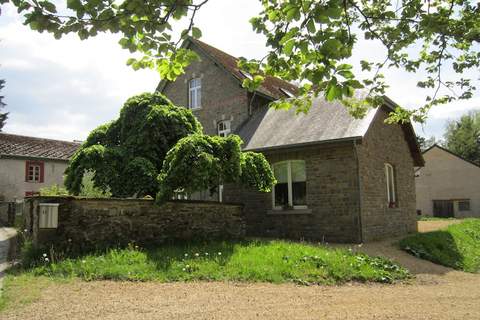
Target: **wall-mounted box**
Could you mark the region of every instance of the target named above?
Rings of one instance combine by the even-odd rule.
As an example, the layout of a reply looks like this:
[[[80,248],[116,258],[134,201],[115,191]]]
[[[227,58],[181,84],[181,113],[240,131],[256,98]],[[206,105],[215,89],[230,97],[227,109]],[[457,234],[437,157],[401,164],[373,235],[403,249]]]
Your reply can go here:
[[[40,204],[39,205],[39,228],[48,229],[57,228],[58,226],[58,210],[59,204],[57,203],[42,203]]]

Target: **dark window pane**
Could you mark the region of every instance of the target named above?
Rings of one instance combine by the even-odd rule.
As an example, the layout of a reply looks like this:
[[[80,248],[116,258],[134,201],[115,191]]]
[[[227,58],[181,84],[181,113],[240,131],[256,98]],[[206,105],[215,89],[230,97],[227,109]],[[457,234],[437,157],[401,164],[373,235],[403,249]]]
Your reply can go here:
[[[279,207],[287,206],[288,204],[288,184],[286,183],[277,183],[275,186],[275,206],[281,206]]]
[[[458,203],[459,211],[470,211],[470,201],[468,200],[464,201],[461,201]]]
[[[306,182],[293,182],[292,185],[293,206],[300,205],[306,205]]]

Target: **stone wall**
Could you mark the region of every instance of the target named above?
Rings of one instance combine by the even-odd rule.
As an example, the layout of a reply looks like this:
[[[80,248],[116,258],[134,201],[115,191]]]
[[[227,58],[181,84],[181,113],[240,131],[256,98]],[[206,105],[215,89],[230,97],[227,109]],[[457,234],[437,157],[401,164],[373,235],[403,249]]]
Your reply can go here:
[[[120,199],[84,199],[69,197],[33,197],[26,199],[24,214],[25,218],[25,224],[35,243],[54,243],[62,245],[70,245],[82,250],[87,250],[115,246],[123,246],[133,242],[146,246],[158,244],[174,240],[188,241],[195,240],[230,239],[240,239],[244,237],[245,231],[245,223],[243,217],[243,205],[208,202],[176,201],[168,202],[161,206],[156,206],[152,200]],[[38,229],[39,203],[59,203],[58,229]]]
[[[358,146],[358,151],[362,196],[362,224],[364,241],[371,241],[405,234],[416,231],[417,226],[415,204],[414,162],[401,125],[390,125],[383,123],[388,115],[386,109],[381,109],[377,114],[361,145]],[[387,198],[385,168],[385,163],[389,163],[394,167],[398,208],[389,208]]]
[[[193,44],[191,44],[191,49],[197,52],[201,61],[195,61],[187,67],[185,73],[179,76],[176,81],[167,83],[162,92],[176,105],[188,107],[188,81],[194,78],[201,78],[201,108],[192,110],[194,114],[201,123],[204,129],[204,134],[213,135],[217,134],[217,122],[224,120],[230,120],[232,133],[249,118],[248,104],[249,104],[247,91],[241,87],[240,83],[220,66],[214,63],[214,61],[201,51]]]
[[[224,186],[224,200],[244,203],[247,226],[247,235],[254,236],[273,237],[297,239],[304,239],[333,242],[360,242],[360,235],[357,166],[352,142],[324,144],[312,147],[286,150],[265,154],[270,163],[286,160],[304,160],[306,168],[307,210],[273,211],[272,193],[263,193],[232,185]]]

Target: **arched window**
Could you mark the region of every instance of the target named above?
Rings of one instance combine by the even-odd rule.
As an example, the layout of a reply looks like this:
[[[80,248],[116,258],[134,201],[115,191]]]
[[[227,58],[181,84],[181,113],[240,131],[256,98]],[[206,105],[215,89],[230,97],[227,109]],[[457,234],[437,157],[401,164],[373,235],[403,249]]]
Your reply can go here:
[[[306,209],[306,178],[305,161],[301,160],[290,160],[276,163],[272,166],[277,183],[273,190],[273,208],[278,210],[291,208],[296,209]]]
[[[217,123],[217,134],[222,137],[226,137],[230,134],[231,130],[231,121],[229,120],[224,120]]]
[[[389,207],[397,207],[397,198],[396,189],[395,176],[395,172],[394,167],[390,164],[385,162],[386,189],[387,191],[387,203]]]
[[[192,109],[197,109],[201,107],[201,79],[199,78],[194,78],[189,81],[189,108]]]

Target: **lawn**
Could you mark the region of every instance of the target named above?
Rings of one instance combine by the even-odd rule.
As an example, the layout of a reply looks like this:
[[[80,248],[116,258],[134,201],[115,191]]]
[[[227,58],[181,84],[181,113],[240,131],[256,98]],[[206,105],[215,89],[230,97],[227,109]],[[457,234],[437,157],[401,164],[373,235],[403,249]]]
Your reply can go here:
[[[80,278],[87,281],[108,279],[113,280],[148,281],[153,280],[164,282],[201,280],[212,281],[232,281],[271,282],[275,283],[290,282],[310,284],[333,284],[351,281],[393,282],[408,277],[408,271],[396,264],[384,258],[367,256],[344,249],[336,249],[305,243],[281,241],[246,241],[244,242],[217,242],[200,245],[167,245],[151,249],[143,249],[133,246],[123,249],[112,249],[105,252],[54,262],[41,256],[38,265],[27,271],[37,276],[47,276],[53,278]]]
[[[400,247],[404,250],[418,257],[446,266],[465,271],[476,273],[480,272],[480,219],[467,219],[460,223],[452,225],[443,230],[436,231],[418,234],[408,237],[400,241]]]

